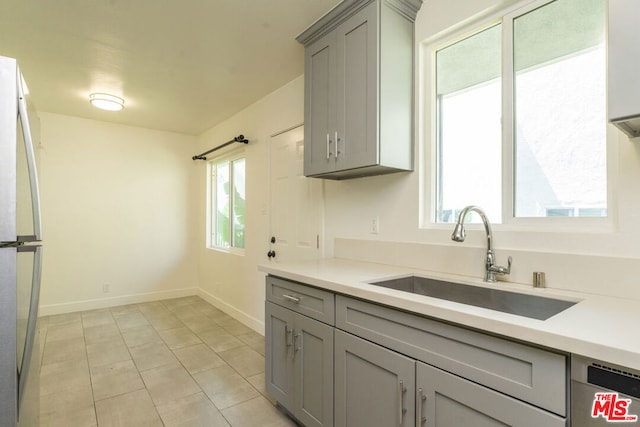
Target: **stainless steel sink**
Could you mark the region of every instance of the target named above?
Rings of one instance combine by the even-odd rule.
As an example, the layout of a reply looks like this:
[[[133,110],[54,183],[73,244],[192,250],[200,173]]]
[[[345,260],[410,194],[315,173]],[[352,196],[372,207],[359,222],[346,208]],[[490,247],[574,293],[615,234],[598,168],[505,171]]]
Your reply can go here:
[[[483,287],[468,285],[416,276],[409,276],[400,278],[371,282],[370,284],[403,291],[489,309],[540,320],[545,320],[559,313],[576,304],[576,302],[513,292]]]

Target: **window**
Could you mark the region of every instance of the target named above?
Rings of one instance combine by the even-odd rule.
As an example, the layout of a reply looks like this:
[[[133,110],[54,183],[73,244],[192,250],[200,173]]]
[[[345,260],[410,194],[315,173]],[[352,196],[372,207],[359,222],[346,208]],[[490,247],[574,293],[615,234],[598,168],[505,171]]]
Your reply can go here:
[[[435,75],[429,88],[434,145],[433,205],[432,218],[436,222],[455,222],[460,210],[470,204],[480,205],[493,222],[510,222],[518,218],[559,217],[607,217],[606,122],[606,55],[605,42],[606,0],[556,0],[534,3],[507,14],[467,36],[430,47],[427,71]]]
[[[208,165],[208,190],[209,195],[208,214],[209,219],[207,228],[208,234],[207,247],[229,250],[234,252],[245,248],[245,158],[238,155],[213,160]]]

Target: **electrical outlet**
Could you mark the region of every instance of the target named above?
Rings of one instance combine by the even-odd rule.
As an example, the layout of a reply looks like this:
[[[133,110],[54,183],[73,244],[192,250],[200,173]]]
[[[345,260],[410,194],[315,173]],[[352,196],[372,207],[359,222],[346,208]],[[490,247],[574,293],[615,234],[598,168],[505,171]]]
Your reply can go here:
[[[370,233],[373,234],[378,234],[379,232],[379,217],[377,216],[370,219]]]
[[[103,283],[103,293],[109,293],[110,291],[110,283]]]

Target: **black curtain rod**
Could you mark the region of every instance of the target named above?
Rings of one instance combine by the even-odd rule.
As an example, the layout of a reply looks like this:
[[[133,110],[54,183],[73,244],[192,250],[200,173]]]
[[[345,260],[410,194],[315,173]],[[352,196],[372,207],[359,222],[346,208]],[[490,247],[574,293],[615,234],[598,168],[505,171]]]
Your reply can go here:
[[[234,143],[241,143],[248,144],[249,140],[245,139],[244,135],[241,134],[229,141],[201,154],[193,156],[191,160],[207,160],[206,155],[210,153],[220,149]]]

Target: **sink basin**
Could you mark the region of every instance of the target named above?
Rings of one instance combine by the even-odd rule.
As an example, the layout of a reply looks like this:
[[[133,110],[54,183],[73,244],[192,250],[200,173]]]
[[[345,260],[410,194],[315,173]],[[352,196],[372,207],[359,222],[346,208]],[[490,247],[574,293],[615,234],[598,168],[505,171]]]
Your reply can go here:
[[[513,292],[496,289],[474,286],[416,276],[409,276],[373,282],[369,284],[446,300],[489,309],[526,317],[541,320],[545,320],[559,313],[576,304],[576,302]]]

